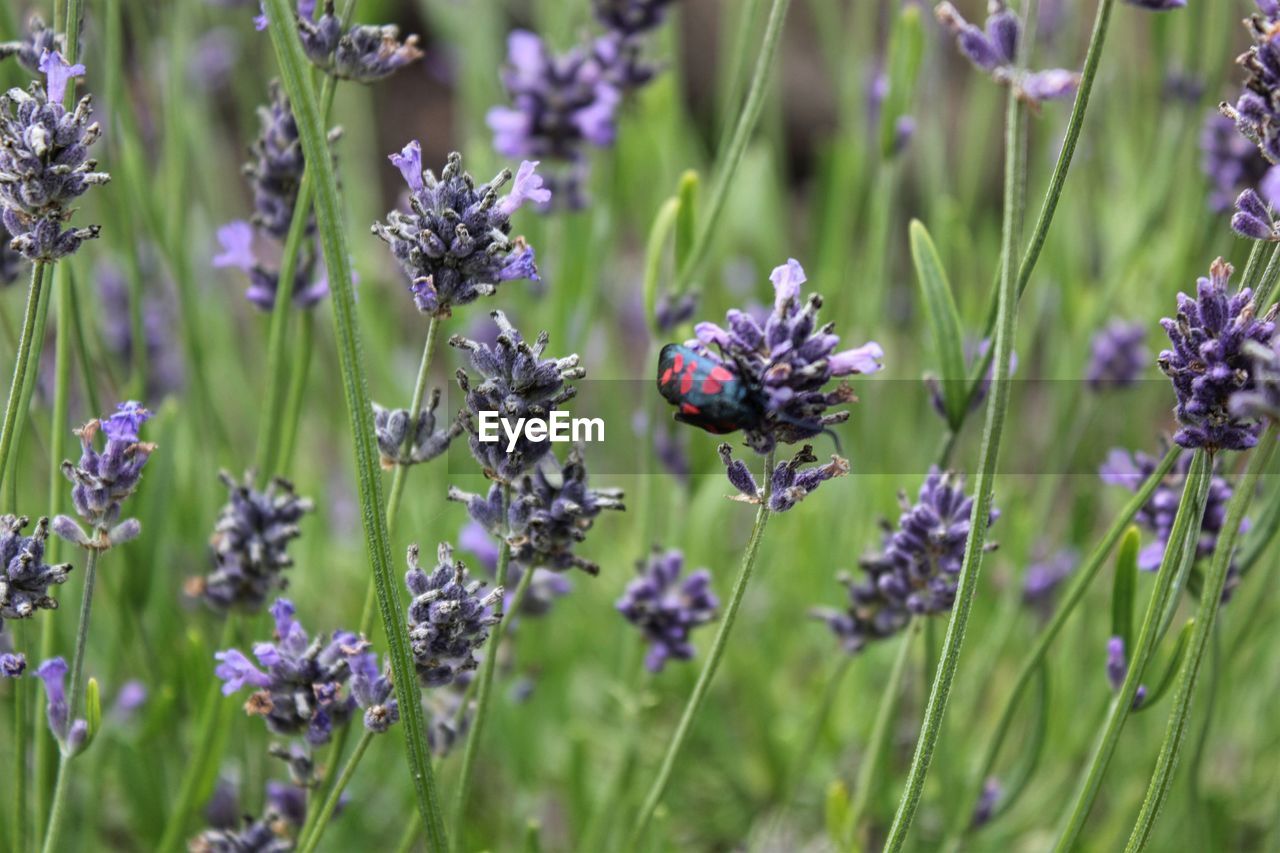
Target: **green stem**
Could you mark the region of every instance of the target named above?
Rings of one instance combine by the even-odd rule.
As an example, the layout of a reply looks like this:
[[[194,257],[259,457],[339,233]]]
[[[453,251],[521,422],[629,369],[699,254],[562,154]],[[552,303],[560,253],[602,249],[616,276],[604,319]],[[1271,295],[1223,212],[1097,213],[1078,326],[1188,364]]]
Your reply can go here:
[[[338,184],[319,105],[288,0],[267,0],[270,33],[285,89],[295,115],[308,170],[314,173],[316,216],[331,289],[331,305],[345,401],[352,434],[364,534],[377,589],[378,602],[389,652],[416,799],[432,849],[440,852],[448,848],[438,793],[427,747],[418,682],[398,592],[399,579],[393,565],[369,395]]]
[[[291,372],[282,428],[282,443],[279,455],[279,467],[287,475],[291,471],[312,355],[314,339],[315,311],[301,311],[298,334],[294,338],[294,348],[291,360]]]
[[[86,551],[85,579],[74,650],[70,670],[70,685],[67,697],[67,712],[69,724],[76,719],[80,709],[84,657],[98,564],[101,554],[99,549],[90,549]],[[43,846],[44,853],[55,853],[60,849],[58,845],[69,782],[69,763],[75,756],[73,744],[63,741],[52,805]],[[94,539],[100,539],[107,532],[100,529],[94,531]]]
[[[416,425],[422,409],[437,337],[441,323],[439,318],[433,314],[429,321],[422,355],[409,411],[409,425],[404,442],[404,449],[407,454],[413,443]],[[389,533],[394,530],[406,483],[410,464],[396,464],[387,504],[386,525]],[[367,635],[372,627],[373,607],[375,600],[375,588],[372,580],[367,591],[360,624],[360,633]],[[498,575],[498,583],[505,581],[505,575]]]
[[[24,317],[9,395],[0,432],[0,485],[9,471],[8,461],[15,434],[20,426],[20,419],[25,411],[22,402],[29,375],[34,376],[38,368],[41,347],[35,343],[43,338],[39,328],[41,316],[47,311],[48,294],[45,285],[47,262],[38,261],[33,264]]]
[[[366,730],[356,745],[355,749],[328,795],[320,811],[319,815],[309,836],[299,840],[298,850],[302,853],[310,853],[316,849],[324,832],[336,809],[341,796],[353,776],[356,769],[375,736],[374,732]]]
[[[893,725],[913,640],[920,632],[923,620],[919,617],[913,617],[900,641],[900,645],[894,660],[888,681],[881,692],[881,699],[857,778],[852,804],[841,835],[851,849],[858,849],[856,834],[867,807],[879,773],[879,768],[892,736]]]
[[[994,347],[995,375],[987,408],[978,474],[974,488],[975,497],[955,601],[950,614],[937,669],[931,688],[907,781],[884,849],[896,852],[902,848],[917,809],[940,730],[960,654],[984,554],[1000,448],[1011,390],[1008,379],[1016,331],[1017,297],[1014,267],[1015,239],[1020,230],[1015,216],[1020,205],[1017,197],[1025,165],[1023,140],[1027,107],[1012,91],[1008,99],[1006,124],[1004,202],[998,307]]]
[[[674,292],[681,293],[685,292],[704,262],[733,183],[733,179],[761,114],[766,98],[769,78],[780,41],[790,0],[772,0],[771,6],[751,83],[732,137],[727,147],[708,200],[705,218],[685,264],[678,270]]]
[[[465,745],[460,774],[457,782],[453,811],[453,836],[455,849],[461,849],[465,812],[482,732],[492,697],[492,688],[502,638],[517,613],[531,582],[535,569],[531,566],[525,566],[511,601],[492,635],[488,638],[485,659],[479,681],[476,708]],[[499,583],[506,579],[510,562],[510,545],[505,535],[500,544],[499,557],[495,575]],[[503,515],[510,504],[511,488],[504,485]]]
[[[30,721],[26,712],[29,696],[28,679],[15,679],[12,694],[14,718],[14,778],[18,780],[30,779],[27,763],[27,746],[31,741],[29,733]],[[29,786],[20,782],[16,787],[16,794],[13,799],[14,811],[12,823],[11,849],[15,851],[26,850],[28,790]],[[26,635],[25,626],[20,623],[15,628],[18,647],[25,647],[22,642]]]
[[[1212,459],[1203,451],[1196,451],[1186,478],[1179,506],[1137,641],[1132,651],[1124,683],[1111,701],[1103,728],[1091,760],[1082,774],[1076,797],[1064,823],[1055,849],[1061,853],[1073,847],[1084,825],[1133,703],[1139,684],[1155,646],[1160,623],[1183,560],[1194,559],[1195,547],[1174,547],[1178,543],[1186,544],[1189,533],[1200,530],[1206,497],[1212,478]]]
[[[217,679],[210,677],[207,690],[201,705],[197,732],[190,746],[193,752],[179,786],[177,800],[168,808],[168,818],[157,849],[163,851],[180,849],[182,836],[195,809],[208,773],[209,764],[222,740],[217,735],[228,717],[224,709],[231,708],[231,704],[222,701],[221,685]],[[224,623],[218,649],[228,648],[234,643],[238,618],[232,614]]]
[[[971,818],[980,798],[982,786],[991,773],[1011,725],[1021,697],[1045,658],[1050,647],[1080,603],[1113,550],[1140,509],[1146,504],[1181,456],[1182,449],[1175,445],[1168,450],[1159,464],[1116,517],[1088,559],[1074,575],[1056,610],[1021,663],[1011,689],[997,717],[995,726],[966,787],[967,795],[962,797],[956,824],[944,849],[951,849],[972,826]]]
[[[1255,494],[1260,476],[1275,452],[1277,440],[1277,425],[1273,420],[1264,432],[1243,476],[1237,484],[1227,509],[1226,519],[1220,533],[1206,580],[1201,592],[1189,649],[1184,660],[1176,687],[1165,734],[1142,807],[1126,848],[1130,852],[1143,850],[1150,841],[1150,835],[1170,787],[1190,719],[1192,701],[1203,658],[1216,621],[1227,576],[1242,522]]]
[[[1267,265],[1255,289],[1254,298],[1254,305],[1261,310],[1265,311],[1274,288],[1280,269],[1280,245],[1277,245],[1273,250]],[[1247,284],[1248,280],[1242,280]]]
[[[1024,253],[1018,271],[1016,292],[1019,301],[1026,288],[1042,251],[1066,182],[1067,177],[1078,143],[1104,47],[1115,0],[1100,0],[1077,92],[1057,161],[1029,243]],[[988,348],[987,355],[975,361],[975,368],[970,375],[970,400],[979,386],[993,356],[992,348]],[[993,305],[987,321],[984,337],[988,336],[996,325],[998,307]]]
[[[681,750],[713,680],[727,645],[728,638],[740,608],[755,565],[764,531],[770,516],[769,503],[772,491],[772,475],[774,455],[771,451],[766,457],[764,467],[764,485],[741,567],[709,653],[666,750],[657,775],[649,789],[630,832],[628,841],[624,849],[633,850],[638,848],[648,824],[663,797]]]

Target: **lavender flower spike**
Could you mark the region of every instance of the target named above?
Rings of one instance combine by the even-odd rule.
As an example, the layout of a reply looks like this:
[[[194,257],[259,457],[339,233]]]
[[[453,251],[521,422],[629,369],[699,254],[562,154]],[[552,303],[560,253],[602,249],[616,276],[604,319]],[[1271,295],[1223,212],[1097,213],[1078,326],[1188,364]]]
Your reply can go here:
[[[1219,212],[1229,209],[1242,190],[1255,189],[1267,204],[1274,207],[1280,204],[1280,168],[1269,163],[1256,146],[1238,131],[1233,120],[1215,109],[1206,116],[1200,137],[1201,169],[1212,185],[1208,203],[1212,211]]]
[[[489,638],[489,628],[501,620],[500,606],[504,590],[499,586],[482,595],[483,580],[471,580],[463,563],[453,561],[452,549],[446,542],[439,545],[437,565],[430,575],[421,568],[417,546],[410,546],[407,557],[409,568],[404,581],[414,597],[408,608],[408,633],[418,675],[423,686],[436,687],[450,684],[462,674],[475,669],[478,664],[473,654]]]
[[[650,672],[660,672],[668,660],[691,660],[695,652],[688,638],[693,629],[714,620],[720,603],[710,587],[710,571],[701,568],[681,580],[684,558],[680,551],[655,549],[649,559],[637,565],[638,578],[632,581],[615,606],[628,621],[640,629],[651,646],[644,662]]]
[[[1257,0],[1260,13],[1244,21],[1254,44],[1238,60],[1248,73],[1243,92],[1234,105],[1224,103],[1220,107],[1224,115],[1233,120],[1241,134],[1256,144],[1265,158],[1272,163],[1280,162],[1280,102],[1276,99],[1280,89],[1280,53],[1276,26],[1280,21],[1280,10],[1274,0]]]
[[[385,78],[420,58],[422,53],[418,46],[418,36],[412,35],[400,42],[398,28],[393,25],[380,26],[356,25],[343,34],[341,18],[336,14],[334,0],[326,0],[321,17],[313,22],[311,14],[300,14],[298,18],[299,35],[308,58],[322,71],[337,78],[367,83]]]
[[[71,79],[84,73],[83,65],[69,66],[60,54],[45,50],[38,65],[47,78],[45,87],[33,83],[29,90],[12,89],[0,99],[0,220],[11,237],[9,247],[32,261],[53,261],[75,252],[83,241],[98,236],[98,226],[62,229],[73,212],[69,205],[91,186],[108,182],[109,174],[96,171],[96,162],[88,157],[88,149],[100,135],[99,125],[90,122],[90,100],[86,95],[72,112],[65,109],[61,100]]]
[[[62,462],[62,473],[73,484],[72,500],[77,513],[90,529],[88,534],[71,518],[61,515],[53,519],[52,530],[58,536],[82,548],[104,550],[132,539],[140,534],[140,526],[136,519],[119,520],[122,505],[136,490],[141,480],[143,469],[156,445],[139,441],[140,428],[153,415],[136,401],[120,403],[115,414],[88,423],[75,432],[81,441],[82,455],[78,463]],[[107,438],[102,452],[95,449],[95,437],[100,431]]]
[[[621,489],[594,489],[589,487],[586,466],[579,451],[575,447],[561,466],[553,454],[544,457],[532,472],[521,479],[512,497],[509,515],[513,561],[523,566],[560,572],[576,567],[592,575],[598,574],[600,567],[575,553],[576,546],[582,542],[601,510],[625,510]]]
[[[303,734],[312,746],[328,743],[334,726],[345,724],[357,706],[355,698],[348,692],[344,693],[351,676],[349,658],[359,647],[358,637],[348,632],[336,631],[330,639],[321,634],[313,640],[294,618],[295,608],[289,600],[279,598],[270,609],[275,621],[275,643],[256,643],[252,650],[256,664],[235,648],[215,653],[218,663],[214,674],[224,682],[223,693],[229,695],[247,686],[259,689],[251,695],[245,707],[247,713],[263,717],[269,730],[278,735]]]
[[[28,525],[29,518],[3,514],[0,518],[0,629],[4,619],[16,620],[31,617],[40,609],[56,609],[59,603],[47,592],[50,586],[64,583],[72,566],[68,564],[49,565],[44,560],[49,524],[48,518],[40,518],[31,536],[24,536],[22,532]]]
[[[420,411],[410,440],[409,429],[410,412],[406,409],[387,410],[373,403],[375,433],[380,453],[380,462],[383,469],[391,470],[398,466],[407,466],[426,462],[443,454],[453,439],[463,432],[462,422],[456,418],[442,428],[437,428],[436,412],[441,398],[440,389],[434,389],[427,403]],[[408,438],[409,446],[405,446]]]
[[[1256,316],[1250,289],[1244,288],[1231,295],[1227,289],[1233,268],[1220,258],[1212,265],[1209,278],[1198,279],[1196,298],[1179,293],[1177,316],[1161,320],[1173,347],[1162,352],[1157,360],[1162,371],[1171,379],[1177,398],[1176,415],[1181,427],[1173,439],[1184,447],[1209,450],[1244,450],[1257,444],[1257,424],[1230,412],[1229,403],[1232,395],[1253,390],[1252,363],[1244,351],[1245,342],[1269,345],[1275,330],[1275,306],[1262,319]]]
[[[390,211],[385,222],[374,223],[372,231],[388,245],[410,281],[410,291],[420,312],[437,316],[449,316],[453,308],[494,293],[504,281],[523,279],[538,281],[533,249],[520,238],[510,238],[510,216],[526,201],[545,199],[547,192],[533,171],[534,164],[521,164],[519,180],[510,194],[500,198],[498,192],[512,177],[506,169],[489,182],[478,186],[470,174],[462,170],[461,155],[453,152],[439,178],[422,167],[420,144],[415,140],[389,159],[402,173],[410,190],[410,212]]]

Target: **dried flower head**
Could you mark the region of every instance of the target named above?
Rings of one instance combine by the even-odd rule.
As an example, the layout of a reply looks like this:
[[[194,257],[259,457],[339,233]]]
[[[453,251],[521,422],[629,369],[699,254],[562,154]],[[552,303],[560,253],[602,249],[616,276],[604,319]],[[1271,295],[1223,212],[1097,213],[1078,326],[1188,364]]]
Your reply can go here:
[[[1257,424],[1230,411],[1229,402],[1232,395],[1253,390],[1252,364],[1243,347],[1247,341],[1268,345],[1275,331],[1275,307],[1260,319],[1256,316],[1250,288],[1242,288],[1233,294],[1227,293],[1232,267],[1220,258],[1212,264],[1209,277],[1198,279],[1196,298],[1179,293],[1177,316],[1161,320],[1173,347],[1160,353],[1157,364],[1172,381],[1178,402],[1175,411],[1180,427],[1173,440],[1185,447],[1209,450],[1244,450],[1257,442]]]
[[[522,430],[513,447],[507,441],[481,441],[478,420],[482,412],[493,412],[513,423],[522,418],[547,419],[555,408],[573,397],[577,391],[566,382],[586,376],[577,354],[555,359],[541,358],[550,340],[545,331],[530,346],[500,310],[490,313],[500,332],[492,345],[458,336],[450,338],[450,345],[469,351],[471,364],[478,376],[474,378],[460,369],[457,374],[459,385],[466,396],[461,418],[468,433],[471,452],[490,478],[512,484],[551,450],[550,438],[534,441]]]
[[[990,0],[984,29],[980,29],[963,18],[950,2],[940,3],[935,10],[937,20],[954,34],[959,49],[975,66],[987,73],[999,84],[1013,86],[1020,97],[1033,104],[1072,97],[1079,86],[1080,74],[1062,69],[1032,72],[1018,66],[1018,47],[1022,32],[1022,20],[1000,0]]]
[[[707,569],[699,569],[682,579],[684,556],[679,550],[663,551],[655,548],[651,556],[637,564],[638,578],[632,581],[616,604],[618,611],[631,623],[641,630],[650,646],[644,663],[650,672],[660,672],[668,659],[691,660],[695,651],[689,639],[692,630],[715,619],[720,603],[711,588],[711,575]]]
[[[336,631],[330,639],[322,634],[313,640],[294,618],[295,608],[289,600],[277,599],[270,609],[275,621],[275,643],[256,643],[252,650],[257,666],[236,648],[217,652],[215,675],[224,682],[222,692],[228,696],[247,686],[258,688],[245,705],[246,713],[263,717],[270,732],[281,735],[305,734],[306,740],[313,745],[328,743],[334,726],[345,724],[357,706],[355,698],[346,689],[351,675],[349,661],[352,651],[360,648],[358,637],[348,632]]]
[[[491,181],[477,186],[471,175],[463,170],[461,154],[451,153],[439,178],[423,169],[420,143],[414,140],[389,158],[408,183],[410,211],[390,211],[385,222],[374,223],[373,232],[387,243],[409,280],[411,293],[420,312],[449,317],[453,307],[467,304],[483,296],[493,294],[502,282],[523,279],[538,280],[533,249],[519,238],[510,238],[510,216],[526,202],[543,203],[551,199],[533,162],[522,162],[509,193],[499,198],[499,190],[513,177],[505,169]]]
[[[411,35],[401,42],[397,26],[353,25],[344,34],[342,20],[336,13],[334,0],[326,0],[321,17],[312,21],[311,15],[299,15],[298,20],[299,32],[305,52],[314,65],[326,73],[337,78],[367,83],[383,79],[420,58],[423,52],[418,48],[418,36]]]
[[[375,433],[380,453],[381,466],[388,471],[397,466],[407,466],[426,462],[443,454],[453,439],[463,432],[462,422],[456,418],[442,428],[438,428],[436,413],[441,397],[440,389],[433,389],[427,404],[421,408],[415,425],[410,436],[410,412],[406,409],[387,410],[373,403]]]
[[[807,468],[803,467],[817,461],[811,446],[806,443],[794,457],[776,464],[770,476],[769,510],[773,512],[786,512],[828,480],[848,474],[850,469],[848,461],[834,454],[827,464]],[[727,478],[740,494],[733,499],[758,504],[764,500],[764,493],[745,463],[733,458],[730,444],[722,443],[718,448],[719,455],[726,468]]]
[[[3,515],[0,519],[0,628],[4,619],[16,620],[31,617],[40,609],[56,609],[59,602],[47,593],[50,586],[64,583],[72,566],[68,564],[50,565],[44,560],[50,520],[41,518],[30,536],[22,535],[30,520],[25,516]]]
[[[219,477],[229,490],[229,499],[220,512],[210,543],[214,565],[210,572],[196,583],[192,591],[202,595],[205,601],[218,610],[237,609],[258,610],[272,594],[284,589],[288,583],[282,572],[294,564],[287,552],[288,544],[300,535],[299,521],[315,508],[312,500],[298,496],[290,482],[282,478],[274,478],[262,492],[254,488],[252,473],[247,473],[239,484],[225,471]]]
[[[434,687],[449,684],[461,674],[478,667],[473,654],[489,637],[489,628],[501,620],[500,604],[503,596],[503,587],[496,587],[483,595],[479,592],[486,584],[481,580],[471,580],[463,562],[453,562],[452,548],[446,542],[439,545],[437,566],[429,574],[420,567],[418,546],[411,546],[408,552],[409,569],[405,583],[414,597],[408,608],[408,633],[418,675],[423,686]]]
[[[586,466],[580,452],[575,447],[568,455],[563,465],[552,455],[545,456],[537,466],[518,483],[512,497],[509,513],[512,560],[522,566],[562,571],[577,568],[593,575],[598,574],[600,567],[575,553],[576,546],[583,541],[601,510],[624,510],[622,490],[616,488],[594,489],[589,487]]]
[[[82,455],[78,463],[62,462],[62,473],[72,484],[72,502],[79,516],[91,528],[88,534],[71,518],[60,514],[53,520],[52,529],[58,536],[82,548],[103,550],[135,538],[140,532],[140,523],[135,519],[119,520],[123,502],[132,495],[140,483],[144,467],[156,445],[139,441],[140,427],[153,416],[137,402],[129,401],[118,405],[116,413],[88,423],[76,431],[81,443]],[[100,431],[107,437],[104,448],[100,453],[94,446],[95,437]]]
[[[98,236],[99,226],[62,229],[74,212],[69,205],[91,186],[108,182],[108,173],[96,171],[97,162],[88,157],[88,150],[100,134],[99,124],[90,121],[90,99],[87,95],[71,112],[63,107],[64,95],[72,79],[85,73],[82,65],[69,66],[60,53],[45,51],[41,56],[39,68],[46,76],[46,85],[32,84],[27,91],[15,88],[0,97],[0,203],[3,225],[11,236],[9,247],[32,261],[52,261],[75,252],[83,241]]]
[[[975,497],[965,495],[962,476],[933,468],[925,480],[914,504],[903,494],[899,495],[902,512],[896,528],[884,523],[884,542],[882,550],[859,561],[867,579],[859,583],[846,574],[839,579],[848,589],[849,603],[846,610],[818,609],[813,615],[828,624],[850,654],[861,650],[868,642],[888,637],[903,629],[912,614],[935,614],[949,611],[953,605],[970,526]],[[1000,512],[992,505],[987,524],[994,524]],[[985,544],[988,551],[996,547],[991,543]]]
[[[1096,334],[1092,339],[1090,360],[1086,372],[1086,380],[1090,388],[1096,391],[1108,388],[1122,388],[1134,384],[1150,364],[1150,354],[1145,346],[1146,330],[1142,324],[1114,320]]]
[[[829,408],[855,400],[852,390],[846,383],[831,391],[823,390],[832,378],[871,373],[881,370],[882,348],[873,342],[839,352],[840,340],[831,323],[819,326],[817,316],[823,300],[816,293],[801,301],[801,286],[807,280],[802,266],[793,259],[774,269],[770,277],[775,291],[774,305],[763,326],[746,311],[732,310],[727,313],[727,329],[706,321],[695,325],[696,340],[688,342],[701,354],[716,360],[762,396],[764,412],[759,422],[746,430],[747,444],[761,454],[769,452],[779,443],[796,443],[818,435],[849,418],[848,411],[828,412]]]

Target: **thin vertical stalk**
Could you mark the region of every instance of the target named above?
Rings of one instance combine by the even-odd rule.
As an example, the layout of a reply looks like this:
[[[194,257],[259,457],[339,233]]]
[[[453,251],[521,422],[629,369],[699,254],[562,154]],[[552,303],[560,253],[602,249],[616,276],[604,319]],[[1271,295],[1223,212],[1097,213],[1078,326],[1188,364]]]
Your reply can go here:
[[[1178,509],[1138,638],[1132,652],[1124,682],[1113,698],[1093,755],[1083,773],[1074,802],[1065,820],[1055,849],[1061,853],[1073,847],[1086,820],[1120,736],[1125,721],[1131,709],[1138,686],[1157,641],[1160,623],[1183,560],[1194,559],[1195,548],[1189,545],[1187,537],[1200,529],[1207,493],[1212,480],[1212,459],[1203,451],[1196,451],[1186,478]]]
[[[765,459],[763,481],[764,485],[741,567],[709,653],[666,750],[656,777],[648,790],[640,810],[632,827],[624,849],[631,850],[637,849],[649,822],[665,792],[681,750],[713,680],[727,645],[727,641],[740,608],[757,559],[761,541],[770,516],[769,503],[772,492],[772,476],[774,453],[770,452]]]
[[[979,801],[984,780],[990,775],[1013,720],[1019,700],[1043,661],[1050,647],[1080,603],[1118,542],[1140,509],[1146,504],[1181,456],[1182,448],[1173,445],[1156,468],[1115,518],[1088,559],[1074,575],[1063,595],[1061,602],[1020,665],[1011,688],[999,713],[993,731],[969,780],[948,843],[943,845],[944,849],[951,849],[972,825],[971,817]]]
[[[705,259],[732,186],[734,176],[748,145],[752,133],[759,121],[766,97],[770,75],[779,45],[790,0],[772,0],[769,14],[749,89],[737,124],[723,157],[707,202],[705,217],[686,261],[677,272],[674,292],[683,293],[698,273]]]
[[[29,786],[22,781],[30,778],[27,762],[28,746],[32,740],[30,736],[31,721],[26,713],[30,694],[28,679],[14,679],[12,694],[14,719],[14,778],[18,781],[13,799],[14,812],[12,822],[11,850],[21,851],[26,849],[28,794]],[[26,633],[25,626],[20,623],[15,628],[19,647],[23,646]]]
[[[952,686],[983,559],[1001,442],[1011,391],[1008,379],[1016,332],[1017,298],[1014,264],[1015,240],[1020,228],[1015,220],[1019,209],[1018,192],[1023,180],[1025,145],[1026,104],[1011,91],[1008,99],[1006,122],[1004,206],[997,319],[994,344],[995,374],[987,407],[978,473],[974,488],[975,497],[955,601],[948,622],[938,666],[931,688],[909,774],[884,849],[895,852],[902,848],[919,803]]]
[[[355,771],[375,736],[373,731],[365,730],[353,753],[347,762],[325,800],[312,830],[308,836],[299,840],[298,850],[302,853],[310,853],[316,849],[336,809],[342,794],[353,776]]]
[[[1254,305],[1265,312],[1280,270],[1280,244],[1273,249],[1267,265],[1255,288],[1254,299]],[[1245,286],[1250,284],[1249,279],[1243,279]]]
[[[29,373],[33,375],[38,368],[41,348],[35,342],[43,337],[39,329],[40,318],[47,309],[47,289],[45,285],[47,262],[38,261],[33,264],[24,317],[8,399],[0,432],[0,485],[9,471],[9,457],[20,418],[26,413],[22,403]]]
[[[535,568],[526,565],[512,599],[495,630],[488,639],[484,664],[480,675],[476,709],[465,745],[460,774],[457,782],[452,817],[453,838],[456,850],[462,849],[463,821],[480,740],[492,698],[492,688],[501,641],[510,623],[514,618],[530,585]],[[510,545],[505,535],[501,542],[495,576],[500,584],[507,577],[510,561]],[[505,518],[510,502],[511,490],[508,484],[503,491],[503,515]]]
[[[279,468],[287,477],[292,468],[314,342],[315,313],[311,311],[302,311],[299,318],[299,328],[294,340],[289,385],[286,399],[282,429],[282,442],[279,454]]]
[[[923,618],[916,615],[912,619],[900,640],[900,644],[891,669],[889,678],[884,687],[870,737],[860,766],[850,810],[841,835],[849,847],[857,849],[857,832],[879,775],[879,768],[891,738],[894,718],[897,708],[913,641],[920,634]]]
[[[1277,442],[1277,425],[1273,420],[1264,432],[1244,474],[1237,484],[1227,509],[1226,519],[1219,535],[1205,583],[1202,589],[1189,648],[1184,659],[1159,754],[1138,818],[1126,847],[1130,853],[1144,849],[1150,841],[1150,835],[1170,787],[1190,720],[1192,701],[1203,659],[1215,625],[1227,576],[1242,522],[1255,494],[1260,476],[1274,454]]]
[[[86,550],[86,558],[84,574],[85,581],[73,654],[70,670],[70,684],[67,696],[68,720],[74,721],[80,711],[80,702],[83,689],[82,684],[84,658],[98,564],[102,552],[94,547]],[[63,742],[58,769],[58,774],[43,847],[44,853],[55,853],[60,849],[58,845],[69,784],[69,763],[75,756],[72,744]],[[96,530],[94,539],[100,538],[106,531]]]
[[[308,66],[288,0],[267,0],[269,29],[285,90],[292,105],[308,170],[314,173],[316,217],[332,294],[331,303],[344,395],[352,436],[363,529],[389,652],[416,799],[432,849],[440,852],[448,848],[438,792],[427,747],[418,682],[398,593],[398,578],[393,565],[369,395],[338,184]]]

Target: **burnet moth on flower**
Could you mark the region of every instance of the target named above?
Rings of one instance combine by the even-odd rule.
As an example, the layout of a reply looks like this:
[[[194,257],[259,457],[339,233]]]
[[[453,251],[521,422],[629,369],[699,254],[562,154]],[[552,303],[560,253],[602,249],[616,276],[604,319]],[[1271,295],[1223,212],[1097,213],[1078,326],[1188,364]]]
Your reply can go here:
[[[658,389],[662,396],[677,409],[675,419],[714,434],[723,434],[757,426],[764,417],[764,403],[759,389],[752,387],[730,367],[699,353],[689,346],[674,343],[664,346],[660,353],[658,368]]]

